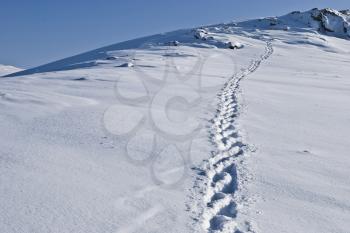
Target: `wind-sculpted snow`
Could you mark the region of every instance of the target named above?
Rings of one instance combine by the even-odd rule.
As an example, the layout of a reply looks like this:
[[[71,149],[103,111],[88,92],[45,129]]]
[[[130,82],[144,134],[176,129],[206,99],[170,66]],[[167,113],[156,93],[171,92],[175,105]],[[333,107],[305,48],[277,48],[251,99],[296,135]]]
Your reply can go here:
[[[201,48],[229,48],[234,49],[244,47],[239,41],[232,41],[227,37],[217,33],[207,32],[202,29],[187,29],[145,37],[120,43],[115,44],[77,55],[40,66],[7,75],[6,77],[10,77],[38,73],[58,71],[105,66],[123,67],[127,66],[131,66],[133,58],[127,55],[126,50],[139,49],[152,49],[152,47],[157,48],[157,46],[176,46],[180,45]],[[202,37],[198,35],[203,35]]]
[[[234,74],[236,68],[245,67],[253,53],[263,45],[254,45],[255,40],[238,36],[209,33],[215,38],[207,41],[194,37],[194,30],[187,30],[192,44],[185,44],[180,35],[171,39],[158,38],[160,44],[145,43],[138,48],[117,50],[109,50],[104,59],[94,60],[100,64],[95,66],[53,71],[22,76],[0,79],[0,123],[1,131],[0,150],[1,180],[0,210],[7,210],[5,215],[0,215],[0,225],[4,232],[32,232],[44,232],[48,229],[54,232],[154,232],[191,232],[188,226],[192,224],[189,211],[183,210],[188,203],[187,192],[193,187],[191,167],[195,167],[210,155],[211,147],[205,125],[216,109],[213,104],[216,95],[226,80]],[[230,49],[218,40],[236,41],[253,45],[242,49]],[[25,210],[22,215],[13,218],[20,208]],[[31,181],[27,182],[26,176],[31,176]]]
[[[9,75],[17,78],[0,78],[0,232],[13,233],[41,232],[126,233],[141,232],[164,233],[215,233],[264,233],[327,232],[348,233],[350,219],[348,139],[350,110],[349,41],[334,36],[344,37],[340,27],[342,20],[348,21],[349,11],[315,10],[303,13],[295,12],[285,16],[244,22],[212,25],[161,34],[116,44],[38,67]]]

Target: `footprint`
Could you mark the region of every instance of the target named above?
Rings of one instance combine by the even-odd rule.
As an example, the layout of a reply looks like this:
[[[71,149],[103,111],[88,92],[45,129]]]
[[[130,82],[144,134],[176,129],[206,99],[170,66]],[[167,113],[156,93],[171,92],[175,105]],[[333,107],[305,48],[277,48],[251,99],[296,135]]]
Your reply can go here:
[[[211,121],[212,125],[210,135],[213,144],[216,145],[217,151],[212,151],[213,157],[207,160],[203,173],[207,178],[203,180],[207,184],[204,197],[205,204],[203,214],[202,227],[207,232],[230,232],[241,233],[236,220],[237,214],[237,204],[234,198],[238,187],[236,163],[238,158],[242,157],[245,146],[234,124],[239,113],[237,94],[240,80],[257,70],[263,60],[267,59],[271,55],[273,51],[271,42],[267,42],[265,53],[261,56],[259,60],[252,61],[248,67],[232,77],[226,84],[222,91],[218,96],[219,102],[215,118]]]

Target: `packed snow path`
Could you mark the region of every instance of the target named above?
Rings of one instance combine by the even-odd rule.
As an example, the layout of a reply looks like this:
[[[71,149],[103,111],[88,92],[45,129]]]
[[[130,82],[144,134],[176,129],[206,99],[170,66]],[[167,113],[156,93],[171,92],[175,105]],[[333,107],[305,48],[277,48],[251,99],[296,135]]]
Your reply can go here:
[[[237,94],[240,82],[243,78],[256,71],[262,61],[268,58],[273,52],[272,44],[269,40],[266,46],[265,53],[258,59],[252,61],[248,68],[235,75],[227,82],[219,95],[219,102],[216,115],[212,121],[211,140],[216,146],[216,151],[213,151],[214,156],[207,161],[204,169],[206,176],[205,182],[207,186],[204,198],[204,209],[202,227],[209,232],[240,232],[244,231],[251,232],[252,230],[248,221],[245,224],[244,229],[240,229],[236,221],[237,211],[237,205],[240,204],[236,201],[235,193],[238,187],[237,172],[237,167],[244,156],[244,144],[241,139],[238,131],[235,126],[235,121],[239,113]]]

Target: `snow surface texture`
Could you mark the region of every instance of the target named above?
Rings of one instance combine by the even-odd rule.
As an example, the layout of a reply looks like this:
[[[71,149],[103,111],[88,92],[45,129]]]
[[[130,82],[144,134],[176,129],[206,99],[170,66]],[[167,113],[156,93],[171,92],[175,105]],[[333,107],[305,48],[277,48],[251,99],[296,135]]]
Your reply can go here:
[[[138,39],[106,47],[14,74],[0,80],[0,225],[1,232],[109,232],[236,232],[291,232],[333,232],[346,233],[350,227],[350,190],[347,134],[350,130],[350,91],[349,69],[350,42],[340,28],[342,20],[348,22],[348,11],[314,10],[302,13],[295,12],[281,17],[209,26],[172,32]]]
[[[225,85],[219,97],[219,104],[216,115],[213,121],[212,141],[218,149],[212,152],[214,155],[205,165],[202,172],[206,175],[206,183],[207,185],[205,193],[204,200],[209,208],[204,209],[202,228],[209,231],[232,232],[242,231],[235,220],[237,213],[237,198],[234,196],[238,186],[237,173],[237,168],[244,153],[244,145],[238,132],[235,125],[235,120],[239,114],[238,111],[237,93],[240,81],[251,73],[257,70],[262,61],[266,59],[271,55],[273,51],[271,43],[267,41],[267,46],[264,54],[258,59],[252,61],[248,68],[233,76]],[[246,220],[244,228],[246,232],[251,228],[250,223]]]

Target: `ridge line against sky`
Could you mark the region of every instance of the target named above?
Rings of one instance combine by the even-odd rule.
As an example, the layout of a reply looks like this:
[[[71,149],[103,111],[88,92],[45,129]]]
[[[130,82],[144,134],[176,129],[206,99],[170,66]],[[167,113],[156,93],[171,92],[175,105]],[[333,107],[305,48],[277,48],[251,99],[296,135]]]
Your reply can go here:
[[[83,0],[70,1],[66,0],[57,1],[33,0],[24,1],[14,0],[2,0],[0,8],[0,26],[1,30],[0,43],[0,64],[12,65],[25,68],[29,68],[101,47],[134,38],[179,29],[224,22],[237,21],[268,16],[279,16],[295,10],[305,11],[315,7],[322,8],[328,7],[338,9],[345,9],[350,8],[349,0],[311,0],[305,1],[298,0],[285,2],[277,0],[259,1],[243,1],[225,0],[217,1],[207,0],[190,2],[185,0],[171,1],[151,0],[147,1],[133,0],[124,2],[108,0],[101,1]]]

